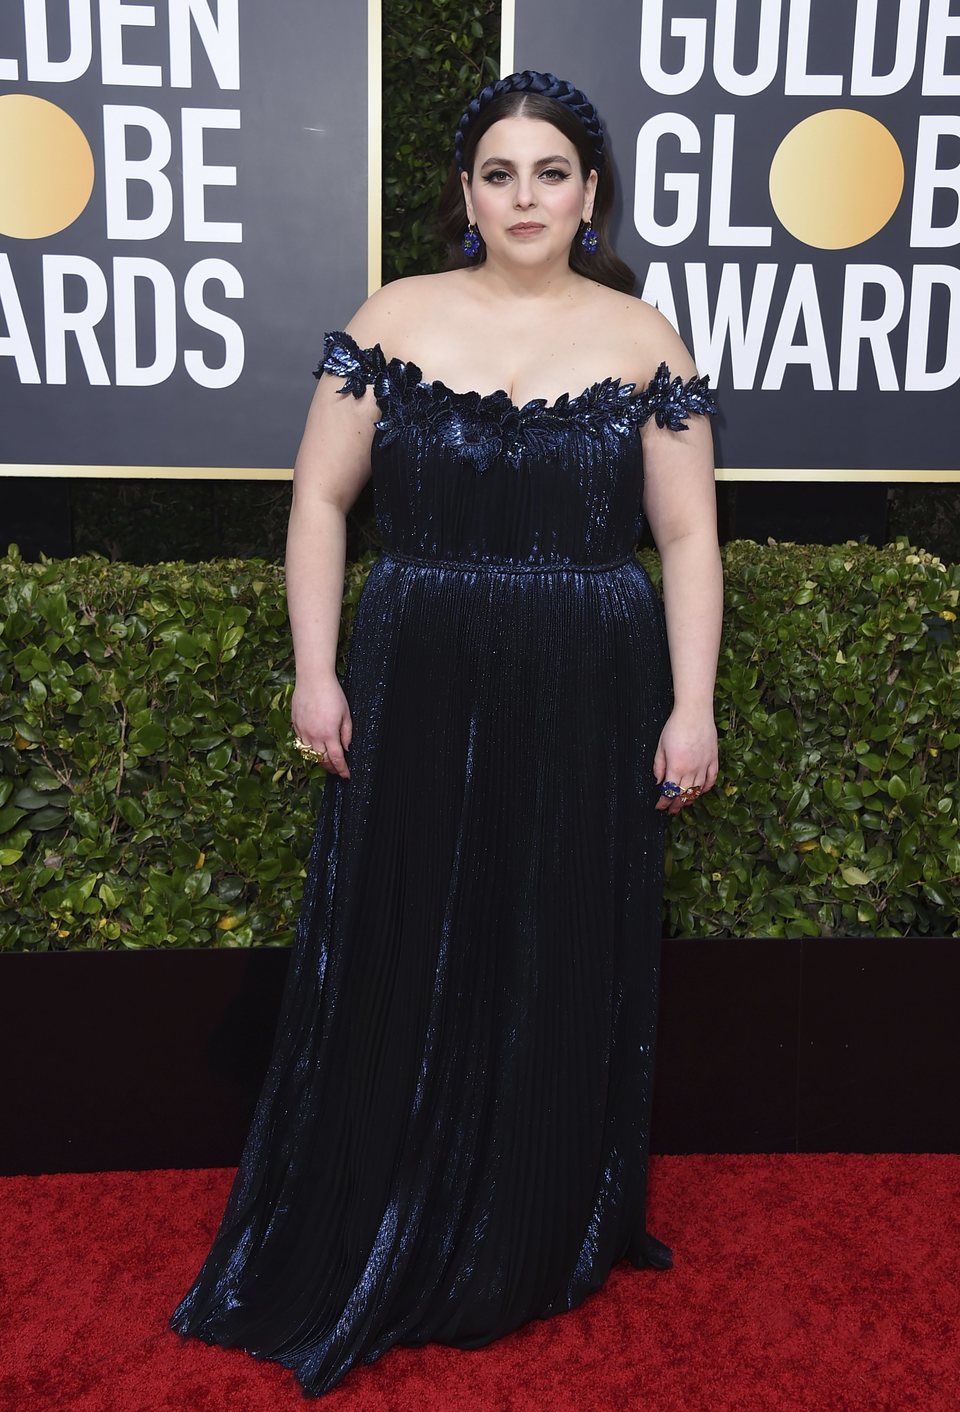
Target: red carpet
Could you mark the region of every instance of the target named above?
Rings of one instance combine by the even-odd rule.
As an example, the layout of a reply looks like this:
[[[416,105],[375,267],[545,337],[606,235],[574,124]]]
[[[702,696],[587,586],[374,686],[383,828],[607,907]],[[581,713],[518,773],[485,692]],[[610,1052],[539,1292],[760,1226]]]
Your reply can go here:
[[[315,1406],[372,1412],[414,1412],[446,1408],[484,1412],[649,1409],[653,1412],[773,1412],[960,1408],[960,1157],[948,1155],[803,1155],[655,1157],[651,1166],[649,1228],[674,1249],[675,1267],[663,1272],[617,1265],[605,1286],[578,1309],[546,1321],[534,1321],[496,1344],[468,1352],[437,1346],[392,1349],[376,1363],[356,1368]],[[181,1340],[165,1327],[168,1314],[197,1270],[223,1207],[232,1170],[113,1172],[0,1179],[3,1356],[0,1365],[0,1407],[25,1412],[280,1412],[308,1405],[288,1370],[245,1354]]]

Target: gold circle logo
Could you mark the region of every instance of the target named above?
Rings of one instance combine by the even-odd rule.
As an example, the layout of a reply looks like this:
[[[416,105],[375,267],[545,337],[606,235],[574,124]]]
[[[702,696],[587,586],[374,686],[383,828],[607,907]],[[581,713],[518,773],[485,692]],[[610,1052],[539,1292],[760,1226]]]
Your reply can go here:
[[[770,199],[782,226],[804,244],[822,249],[844,249],[867,241],[886,225],[896,209],[904,187],[904,162],[896,141],[887,128],[871,116],[852,109],[832,109],[815,114],[797,124],[782,140],[771,163],[769,182]]]
[[[57,105],[33,95],[9,94],[0,96],[0,234],[21,239],[39,239],[56,233],[73,223],[87,206],[94,184],[94,158],[87,138],[75,120]]]

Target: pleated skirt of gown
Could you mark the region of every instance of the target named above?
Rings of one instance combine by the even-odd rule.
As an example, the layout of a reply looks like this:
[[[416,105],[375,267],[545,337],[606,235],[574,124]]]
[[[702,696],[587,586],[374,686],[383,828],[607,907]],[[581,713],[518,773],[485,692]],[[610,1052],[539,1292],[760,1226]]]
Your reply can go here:
[[[430,564],[385,551],[372,567],[358,605],[343,683],[353,721],[349,780],[327,776],[270,1064],[218,1232],[199,1274],[169,1320],[177,1332],[291,1367],[307,1396],[326,1393],[357,1363],[373,1361],[395,1343],[479,1347],[533,1319],[572,1309],[602,1285],[615,1261],[667,1269],[672,1252],[645,1229],[647,1167],[659,978],[665,813],[655,809],[654,751],[673,699],[660,596],[635,558],[613,568],[522,571]]]

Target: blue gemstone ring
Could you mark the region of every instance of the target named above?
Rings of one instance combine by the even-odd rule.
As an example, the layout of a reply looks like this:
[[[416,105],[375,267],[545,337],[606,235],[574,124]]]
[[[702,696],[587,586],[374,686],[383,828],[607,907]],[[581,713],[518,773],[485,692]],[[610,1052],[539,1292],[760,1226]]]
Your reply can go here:
[[[695,785],[683,790],[677,783],[671,781],[664,781],[660,786],[660,795],[672,799],[680,797],[682,806],[698,798],[702,791],[702,786]]]

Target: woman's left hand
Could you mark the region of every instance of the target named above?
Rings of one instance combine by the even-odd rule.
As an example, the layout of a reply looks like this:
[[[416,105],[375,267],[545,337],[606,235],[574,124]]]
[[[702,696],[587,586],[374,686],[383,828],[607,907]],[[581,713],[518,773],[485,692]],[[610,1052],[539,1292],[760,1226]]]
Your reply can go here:
[[[694,713],[675,708],[663,727],[655,755],[653,769],[658,785],[667,780],[678,784],[682,790],[700,785],[702,795],[712,788],[718,776],[718,735],[712,712],[708,710]],[[696,802],[690,799],[685,805],[680,799],[661,796],[655,806],[658,810],[674,814]]]

